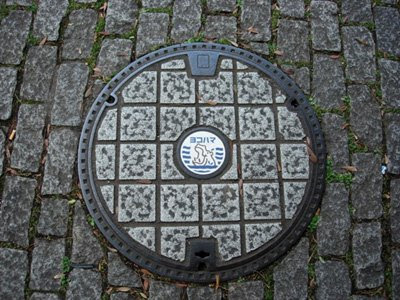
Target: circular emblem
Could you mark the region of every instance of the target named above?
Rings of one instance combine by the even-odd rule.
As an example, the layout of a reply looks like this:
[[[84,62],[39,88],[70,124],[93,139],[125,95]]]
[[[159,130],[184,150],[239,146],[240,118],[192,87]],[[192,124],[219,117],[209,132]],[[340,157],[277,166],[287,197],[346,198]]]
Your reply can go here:
[[[227,139],[218,129],[207,127],[197,127],[183,133],[178,141],[178,146],[176,152],[179,164],[183,171],[189,175],[196,178],[211,178],[221,173],[225,168],[228,162],[230,153]]]

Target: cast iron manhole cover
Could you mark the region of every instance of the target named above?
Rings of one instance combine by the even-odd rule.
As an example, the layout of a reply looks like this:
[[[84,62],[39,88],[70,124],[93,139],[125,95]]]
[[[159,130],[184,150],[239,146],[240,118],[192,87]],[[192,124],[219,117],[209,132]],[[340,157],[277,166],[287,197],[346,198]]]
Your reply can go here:
[[[262,58],[244,50],[223,45],[198,43],[172,46],[149,54],[132,63],[111,80],[99,95],[86,118],[79,146],[79,175],[85,201],[99,228],[112,245],[133,262],[158,274],[179,280],[211,283],[218,274],[221,280],[228,280],[251,273],[272,262],[287,251],[301,236],[317,208],[324,188],[325,156],[324,141],[317,118],[302,92],[284,73]]]

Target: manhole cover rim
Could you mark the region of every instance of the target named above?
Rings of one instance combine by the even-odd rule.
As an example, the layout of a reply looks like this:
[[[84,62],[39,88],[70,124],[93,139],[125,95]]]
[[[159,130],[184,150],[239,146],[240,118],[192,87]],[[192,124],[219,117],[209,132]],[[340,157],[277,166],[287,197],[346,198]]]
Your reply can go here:
[[[271,263],[286,252],[300,238],[318,207],[321,199],[325,184],[325,164],[326,156],[323,135],[317,118],[303,93],[289,77],[266,60],[248,51],[224,45],[208,43],[195,43],[193,44],[180,44],[161,49],[144,56],[133,62],[117,74],[103,89],[94,102],[86,118],[81,134],[78,153],[78,172],[84,200],[90,213],[93,217],[98,227],[110,243],[133,262],[157,274],[179,280],[204,283],[214,281],[217,274],[225,281],[249,274]],[[264,253],[259,257],[248,261],[243,261],[224,265],[217,271],[205,271],[205,272],[185,270],[178,268],[160,256],[155,256],[150,259],[131,249],[131,241],[120,234],[121,230],[110,220],[102,205],[97,204],[95,192],[90,185],[93,180],[91,172],[87,172],[91,154],[88,150],[93,138],[92,129],[97,127],[96,118],[105,108],[104,103],[115,90],[130,78],[151,64],[187,53],[189,51],[218,51],[221,55],[237,60],[254,67],[265,73],[286,92],[288,97],[287,101],[296,101],[297,110],[308,120],[302,125],[307,125],[306,132],[311,135],[312,148],[319,161],[310,170],[310,178],[307,185],[308,188],[304,194],[305,199],[299,214],[293,221],[288,229],[285,229],[283,234],[271,244],[272,250]]]

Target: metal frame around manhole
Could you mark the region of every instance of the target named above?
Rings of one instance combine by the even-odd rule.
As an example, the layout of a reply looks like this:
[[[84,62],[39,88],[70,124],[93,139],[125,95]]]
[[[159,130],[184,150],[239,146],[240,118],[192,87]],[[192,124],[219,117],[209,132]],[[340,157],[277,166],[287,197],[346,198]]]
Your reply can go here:
[[[136,264],[162,276],[166,276],[176,280],[207,283],[215,281],[217,274],[222,281],[229,280],[252,273],[257,270],[270,264],[290,249],[298,240],[304,232],[318,207],[324,190],[326,156],[324,138],[316,115],[302,92],[288,76],[269,62],[262,58],[248,51],[224,45],[208,43],[193,43],[176,45],[161,49],[144,56],[133,62],[115,76],[101,92],[93,104],[86,118],[80,138],[78,157],[78,170],[81,187],[86,204],[98,227],[109,242],[125,256]],[[110,218],[102,205],[99,205],[99,199],[93,184],[93,175],[90,171],[92,158],[89,146],[93,139],[94,129],[97,125],[96,117],[101,114],[105,107],[112,104],[107,103],[112,92],[130,78],[151,64],[170,58],[185,54],[192,51],[217,52],[224,56],[244,63],[266,74],[287,94],[287,99],[293,108],[303,119],[306,134],[310,141],[310,147],[317,158],[317,162],[312,164],[303,202],[296,219],[285,229],[284,233],[277,238],[255,258],[241,261],[226,265],[217,270],[190,270],[189,266],[183,267],[164,259],[160,256],[149,255],[135,245],[127,238]]]

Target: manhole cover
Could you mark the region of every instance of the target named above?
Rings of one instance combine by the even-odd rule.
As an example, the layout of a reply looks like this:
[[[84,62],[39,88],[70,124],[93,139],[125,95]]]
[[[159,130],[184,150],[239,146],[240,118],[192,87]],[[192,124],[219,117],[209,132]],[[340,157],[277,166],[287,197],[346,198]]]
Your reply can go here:
[[[149,54],[132,63],[111,80],[95,101],[86,119],[79,146],[79,175],[85,201],[100,230],[115,248],[136,264],[158,274],[179,280],[211,283],[218,274],[221,280],[228,280],[251,273],[272,262],[287,251],[301,236],[318,206],[324,188],[325,158],[324,141],[317,118],[302,92],[284,73],[262,58],[244,50],[223,45],[197,43],[172,46]]]

